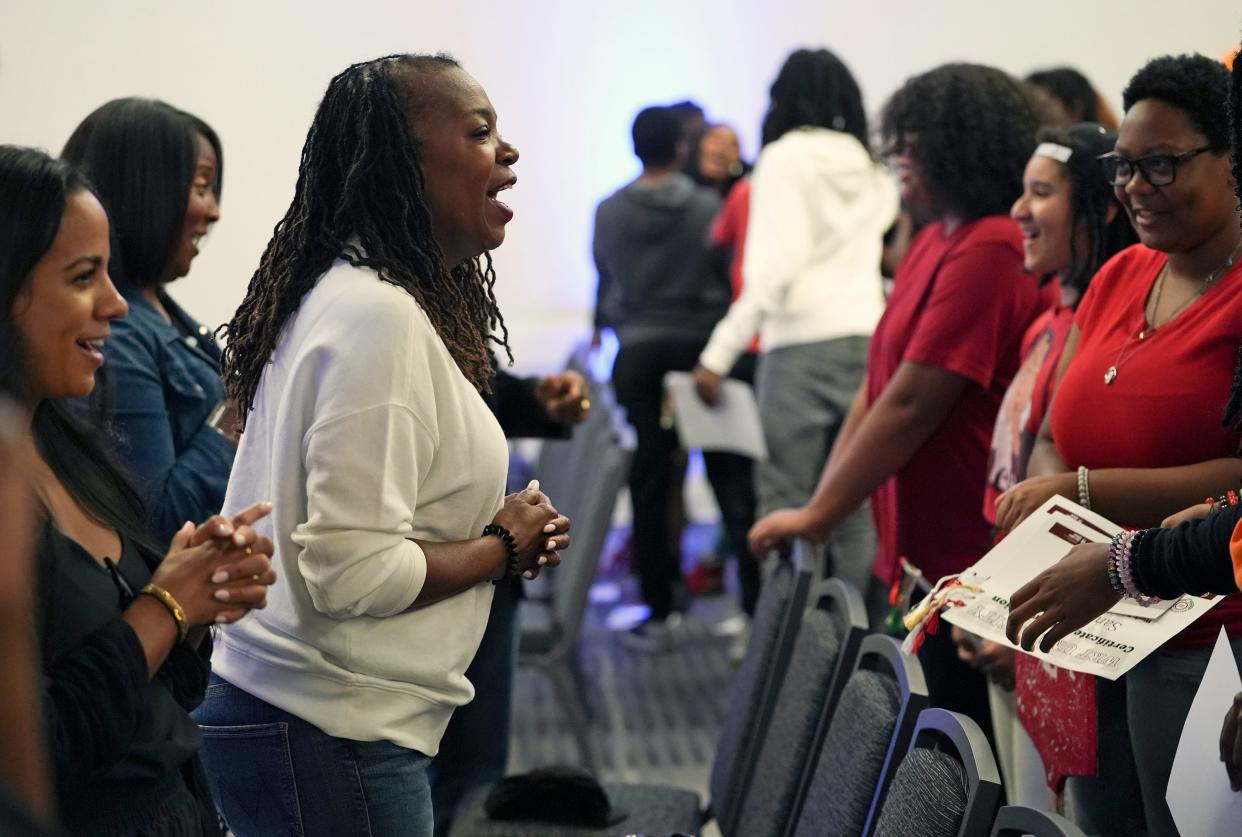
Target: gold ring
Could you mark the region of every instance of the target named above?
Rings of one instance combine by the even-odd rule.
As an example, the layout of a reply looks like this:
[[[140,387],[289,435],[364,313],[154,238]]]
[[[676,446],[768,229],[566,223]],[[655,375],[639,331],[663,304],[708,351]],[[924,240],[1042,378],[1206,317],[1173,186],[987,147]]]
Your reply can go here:
[[[252,555],[252,548],[249,546],[247,546],[244,551],[244,555],[248,556]]]
[[[580,399],[579,406],[580,410],[584,413],[588,412],[591,407],[591,401],[589,397],[584,397]]]
[[[255,574],[250,577],[252,581],[259,581],[260,577],[260,575],[259,574]]]

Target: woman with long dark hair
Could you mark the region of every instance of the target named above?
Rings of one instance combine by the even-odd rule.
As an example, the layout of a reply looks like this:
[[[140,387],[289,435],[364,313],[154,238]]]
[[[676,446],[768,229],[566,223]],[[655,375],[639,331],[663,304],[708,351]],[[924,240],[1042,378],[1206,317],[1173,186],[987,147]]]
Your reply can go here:
[[[848,67],[828,49],[799,49],[788,57],[771,86],[769,107],[762,129],[763,148],[750,181],[750,207],[745,246],[742,292],[713,332],[694,372],[699,393],[709,404],[718,400],[720,383],[744,354],[757,332],[760,336],[760,357],[755,378],[770,459],[756,465],[757,513],[806,503],[865,373],[868,339],[883,311],[880,263],[883,235],[896,215],[898,204],[895,185],[870,152],[867,120],[860,90]],[[829,542],[835,574],[864,586],[874,557],[875,533],[867,508],[860,508],[837,526]]]
[[[228,331],[224,378],[246,426],[224,505],[227,511],[272,493],[275,559],[285,578],[265,615],[220,631],[213,687],[196,717],[203,724],[207,767],[225,819],[239,837],[276,833],[431,835],[432,816],[426,771],[454,708],[474,694],[464,674],[484,632],[495,581],[514,574],[532,578],[568,545],[567,523],[535,488],[503,497],[508,457],[503,433],[482,398],[492,374],[487,344],[495,328],[506,334],[494,297],[490,250],[502,244],[512,212],[498,195],[515,184],[516,149],[498,134],[496,113],[481,86],[447,56],[395,55],[353,65],[331,80],[308,133],[293,201],[277,227]]]
[[[110,101],[89,115],[73,132],[61,157],[82,167],[93,182],[112,224],[113,241],[109,272],[129,307],[129,315],[117,322],[105,351],[108,360],[93,396],[94,406],[118,437],[122,459],[136,477],[149,510],[148,526],[156,539],[165,541],[187,520],[198,520],[219,512],[236,448],[236,417],[220,380],[220,350],[209,328],[194,320],[168,293],[165,286],[187,275],[204,237],[218,219],[223,177],[223,151],[216,132],[200,119],[155,99],[129,98]]]
[[[187,523],[175,534],[166,555],[147,536],[143,505],[90,427],[79,420],[67,400],[89,396],[113,325],[128,308],[108,276],[109,228],[103,208],[79,170],[31,149],[0,145],[0,390],[15,393],[24,408],[29,433],[21,442],[38,515],[35,613],[43,666],[45,720],[61,815],[71,833],[97,835],[218,835],[217,817],[195,756],[201,735],[188,713],[203,698],[210,645],[203,627],[234,621],[264,604],[267,588],[274,580],[267,558],[273,546],[250,528],[269,508],[257,504],[230,522],[215,516],[197,528]]]

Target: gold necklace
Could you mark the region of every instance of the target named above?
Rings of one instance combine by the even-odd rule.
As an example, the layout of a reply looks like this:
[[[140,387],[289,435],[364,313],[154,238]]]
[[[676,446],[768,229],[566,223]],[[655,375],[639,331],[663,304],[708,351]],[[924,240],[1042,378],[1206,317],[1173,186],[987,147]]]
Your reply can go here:
[[[1154,322],[1158,313],[1165,278],[1169,269],[1168,260],[1157,277],[1152,312],[1150,320],[1144,310],[1144,323],[1137,336],[1138,340],[1133,349],[1126,353],[1133,338],[1128,335],[1112,365],[1104,373],[1104,383],[1109,386],[1118,378],[1118,369],[1141,348],[1146,337],[1154,334],[1158,327],[1166,325],[1209,289],[1211,285],[1231,268],[1242,245],[1241,240],[1234,248],[1223,264],[1205,277],[1198,288],[1184,301],[1158,326],[1153,324],[1149,326],[1147,322]]]

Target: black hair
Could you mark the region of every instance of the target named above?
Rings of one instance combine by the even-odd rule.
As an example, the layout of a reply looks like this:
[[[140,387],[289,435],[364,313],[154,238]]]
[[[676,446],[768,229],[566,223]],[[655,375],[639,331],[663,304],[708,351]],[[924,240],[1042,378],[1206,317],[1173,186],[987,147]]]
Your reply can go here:
[[[1228,94],[1228,114],[1230,118],[1229,136],[1233,157],[1233,174],[1235,194],[1242,203],[1242,53],[1234,57],[1230,78]],[[1221,424],[1242,431],[1242,346],[1240,344],[1234,378]]]
[[[69,199],[80,192],[93,190],[81,169],[34,149],[0,145],[0,306],[0,389],[33,407],[32,432],[41,456],[73,499],[97,521],[115,528],[150,549],[145,533],[145,510],[141,499],[110,455],[104,438],[63,402],[47,399],[33,405],[23,357],[22,341],[13,320],[15,306],[29,289],[34,268],[55,241]]]
[[[989,215],[1006,214],[1022,190],[1023,169],[1035,146],[1034,139],[1041,120],[1038,106],[1025,85],[998,69],[981,65],[956,63],[946,64],[910,79],[887,101],[881,116],[881,133],[889,150],[899,150],[912,136],[917,139],[914,149],[928,194],[937,212],[954,211],[968,222]]]
[[[166,280],[180,239],[198,158],[197,136],[201,133],[212,147],[217,159],[215,194],[220,197],[223,180],[223,153],[217,133],[204,121],[159,100],[132,97],[110,101],[91,113],[73,132],[62,151],[62,158],[83,167],[94,184],[111,221],[113,246],[109,270],[114,280],[124,281],[140,287],[149,287]]]
[[[635,154],[646,168],[663,168],[676,162],[680,144],[684,141],[683,119],[673,107],[652,106],[643,109],[636,116],[633,122],[631,132]]]
[[[1071,67],[1064,66],[1030,72],[1025,79],[1027,84],[1043,88],[1052,96],[1064,104],[1067,111],[1078,117],[1081,122],[1100,122],[1100,113],[1098,95],[1088,79],[1081,72]]]
[[[1097,123],[1079,123],[1067,129],[1046,126],[1037,133],[1037,141],[1054,143],[1072,149],[1072,155],[1062,165],[1070,182],[1071,194],[1070,252],[1076,257],[1076,262],[1060,275],[1061,285],[1076,289],[1079,301],[1094,275],[1109,258],[1137,241],[1137,235],[1113,189],[1100,172],[1098,157],[1112,151],[1118,134]],[[1079,226],[1086,227],[1086,242],[1078,241]],[[1112,220],[1107,217],[1110,207],[1114,212]]]
[[[770,88],[770,104],[762,126],[762,145],[766,146],[791,130],[805,126],[827,128],[852,135],[867,149],[870,141],[867,119],[860,89],[848,67],[831,50],[821,49],[798,49],[787,57]]]
[[[1196,54],[1175,56],[1164,56],[1151,60],[1134,75],[1123,92],[1123,107],[1127,113],[1135,103],[1145,99],[1155,99],[1183,111],[1194,127],[1205,137],[1213,149],[1229,148],[1230,128],[1227,100],[1229,96],[1230,80],[1229,71],[1218,61]]]
[[[239,309],[225,329],[229,340],[222,356],[227,393],[237,401],[244,426],[261,377],[283,329],[317,281],[337,258],[378,271],[379,278],[408,292],[424,310],[462,373],[481,392],[489,392],[492,368],[488,340],[508,349],[508,333],[494,297],[495,276],[489,254],[449,267],[433,235],[431,215],[425,197],[419,145],[414,126],[426,107],[426,93],[421,87],[429,77],[461,66],[449,56],[399,54],[354,64],[332,79],[313,119],[303,150],[293,200],[283,219],[276,226]]]

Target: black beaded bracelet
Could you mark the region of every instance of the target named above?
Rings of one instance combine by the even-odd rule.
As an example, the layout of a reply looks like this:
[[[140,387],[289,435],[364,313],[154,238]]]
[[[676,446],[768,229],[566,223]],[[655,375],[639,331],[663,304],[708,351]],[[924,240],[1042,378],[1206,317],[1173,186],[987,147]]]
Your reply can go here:
[[[505,572],[501,577],[493,580],[493,584],[497,584],[507,578],[518,575],[519,571],[518,562],[519,556],[516,539],[508,529],[496,523],[489,523],[482,531],[482,537],[494,536],[500,539],[505,546],[508,553]]]

